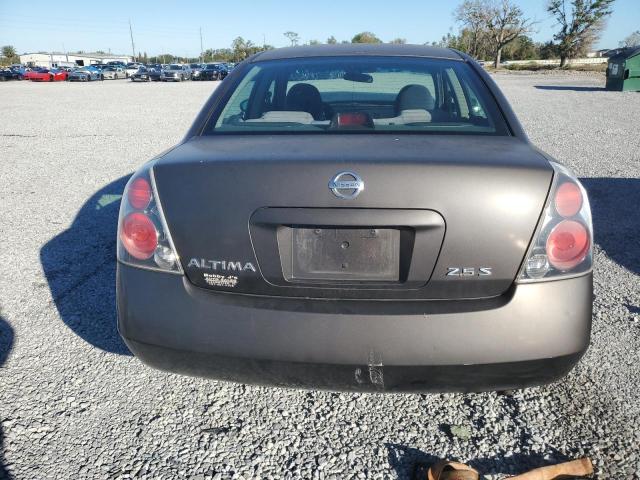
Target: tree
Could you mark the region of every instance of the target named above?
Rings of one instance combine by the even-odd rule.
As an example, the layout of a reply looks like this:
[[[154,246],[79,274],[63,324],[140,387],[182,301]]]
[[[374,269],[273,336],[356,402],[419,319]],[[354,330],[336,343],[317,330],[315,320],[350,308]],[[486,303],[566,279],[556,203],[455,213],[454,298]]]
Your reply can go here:
[[[317,40],[313,39],[311,40],[309,40],[308,45],[320,45],[321,42]]]
[[[637,30],[626,37],[623,41],[619,42],[619,46],[622,47],[633,47],[640,46],[640,30]]]
[[[232,43],[233,59],[234,62],[239,62],[247,58],[250,54],[251,49],[255,46],[253,44],[250,40],[246,40],[240,36],[234,39]]]
[[[208,49],[203,52],[203,62],[207,63],[215,61],[230,62],[234,59],[234,52],[229,48],[224,48],[222,49]]]
[[[532,39],[529,36],[523,35],[513,41],[512,43],[505,47],[503,58],[513,60],[532,60],[539,57],[539,49]]]
[[[611,7],[615,0],[550,0],[547,6],[547,11],[553,15],[560,27],[560,31],[554,35],[554,39],[557,43],[561,67],[565,66],[568,59],[575,57],[579,52],[587,50],[599,37],[605,21],[612,12]],[[568,2],[571,6],[571,12],[567,12]]]
[[[329,44],[337,44],[337,40],[333,35],[328,38],[326,43]]]
[[[555,59],[559,57],[559,54],[557,46],[553,41],[548,41],[538,46],[539,55],[538,53],[539,59]]]
[[[291,43],[291,47],[292,46],[298,45],[299,41],[299,36],[296,32],[290,31],[286,31],[283,35],[288,38]]]
[[[366,31],[357,34],[352,38],[351,43],[360,43],[379,44],[383,42],[375,35],[371,32]]]
[[[482,0],[466,0],[456,8],[454,13],[454,17],[456,21],[464,26],[464,28],[470,32],[470,43],[466,52],[475,58],[479,58],[479,45],[482,37],[486,36],[487,14],[488,10],[486,1]]]
[[[19,58],[14,47],[10,45],[5,45],[7,46],[3,46],[1,50],[4,62],[8,64],[16,63],[19,62]]]
[[[497,0],[497,2],[487,3],[486,20],[486,27],[493,47],[494,59],[494,67],[499,68],[503,48],[517,38],[532,31],[533,22],[525,17],[521,9],[509,0]]]
[[[10,45],[7,45],[2,47],[2,54],[3,56],[8,58],[15,57],[16,55],[16,51],[14,47]]]
[[[407,43],[406,39],[402,38],[396,38],[392,40],[388,43],[395,44],[405,44]]]

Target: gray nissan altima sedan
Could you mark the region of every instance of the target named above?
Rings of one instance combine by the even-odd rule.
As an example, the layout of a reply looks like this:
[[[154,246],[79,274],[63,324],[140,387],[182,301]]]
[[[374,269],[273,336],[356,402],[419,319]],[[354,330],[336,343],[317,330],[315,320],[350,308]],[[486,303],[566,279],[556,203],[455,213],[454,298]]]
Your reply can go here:
[[[467,56],[454,50],[408,45],[339,45],[288,48],[260,53],[242,63],[217,87],[181,143],[142,166],[131,178],[124,193],[119,218],[117,292],[119,330],[127,345],[143,362],[163,370],[239,382],[336,390],[387,391],[471,391],[512,389],[551,382],[567,374],[589,345],[592,310],[592,222],[586,190],[569,170],[531,144],[502,93],[481,67]]]

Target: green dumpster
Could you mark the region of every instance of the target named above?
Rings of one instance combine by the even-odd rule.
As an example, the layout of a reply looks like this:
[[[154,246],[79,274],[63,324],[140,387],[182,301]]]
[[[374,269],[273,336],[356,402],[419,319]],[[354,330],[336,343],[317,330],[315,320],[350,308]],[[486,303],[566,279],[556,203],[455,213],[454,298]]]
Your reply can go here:
[[[614,54],[609,57],[606,73],[606,89],[617,91],[640,91],[640,46],[618,49]]]

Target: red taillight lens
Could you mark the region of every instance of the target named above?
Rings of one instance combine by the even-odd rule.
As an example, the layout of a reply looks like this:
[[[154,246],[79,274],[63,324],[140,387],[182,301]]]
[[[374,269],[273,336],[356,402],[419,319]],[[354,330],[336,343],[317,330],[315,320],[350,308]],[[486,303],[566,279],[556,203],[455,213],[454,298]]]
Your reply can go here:
[[[586,227],[582,224],[575,221],[564,220],[554,227],[547,239],[546,246],[546,252],[550,263],[556,268],[563,271],[569,270],[580,264],[585,258],[589,251],[590,243],[590,237]]]
[[[566,182],[561,185],[558,188],[555,195],[555,207],[558,214],[566,218],[576,215],[582,207],[583,202],[582,193],[579,187],[574,183]]]
[[[152,197],[152,190],[148,181],[144,178],[136,178],[131,184],[128,189],[127,194],[128,200],[131,206],[136,209],[145,209],[149,204]]]
[[[130,255],[137,259],[144,260],[150,258],[153,254],[158,244],[158,234],[154,224],[149,217],[142,213],[135,212],[126,216],[123,221],[121,227],[121,240],[125,248]]]

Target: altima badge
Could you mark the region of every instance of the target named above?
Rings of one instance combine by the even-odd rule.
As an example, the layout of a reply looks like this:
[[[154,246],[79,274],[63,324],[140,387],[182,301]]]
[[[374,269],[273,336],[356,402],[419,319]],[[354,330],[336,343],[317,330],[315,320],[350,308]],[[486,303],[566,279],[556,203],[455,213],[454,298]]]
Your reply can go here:
[[[255,266],[250,262],[243,263],[239,261],[223,260],[212,260],[191,258],[188,264],[188,268],[195,267],[201,269],[205,269],[217,271],[231,271],[240,272],[249,271],[256,272]]]
[[[340,172],[331,179],[328,186],[336,197],[346,199],[352,199],[358,196],[364,189],[364,183],[360,177],[356,173],[349,171]]]

